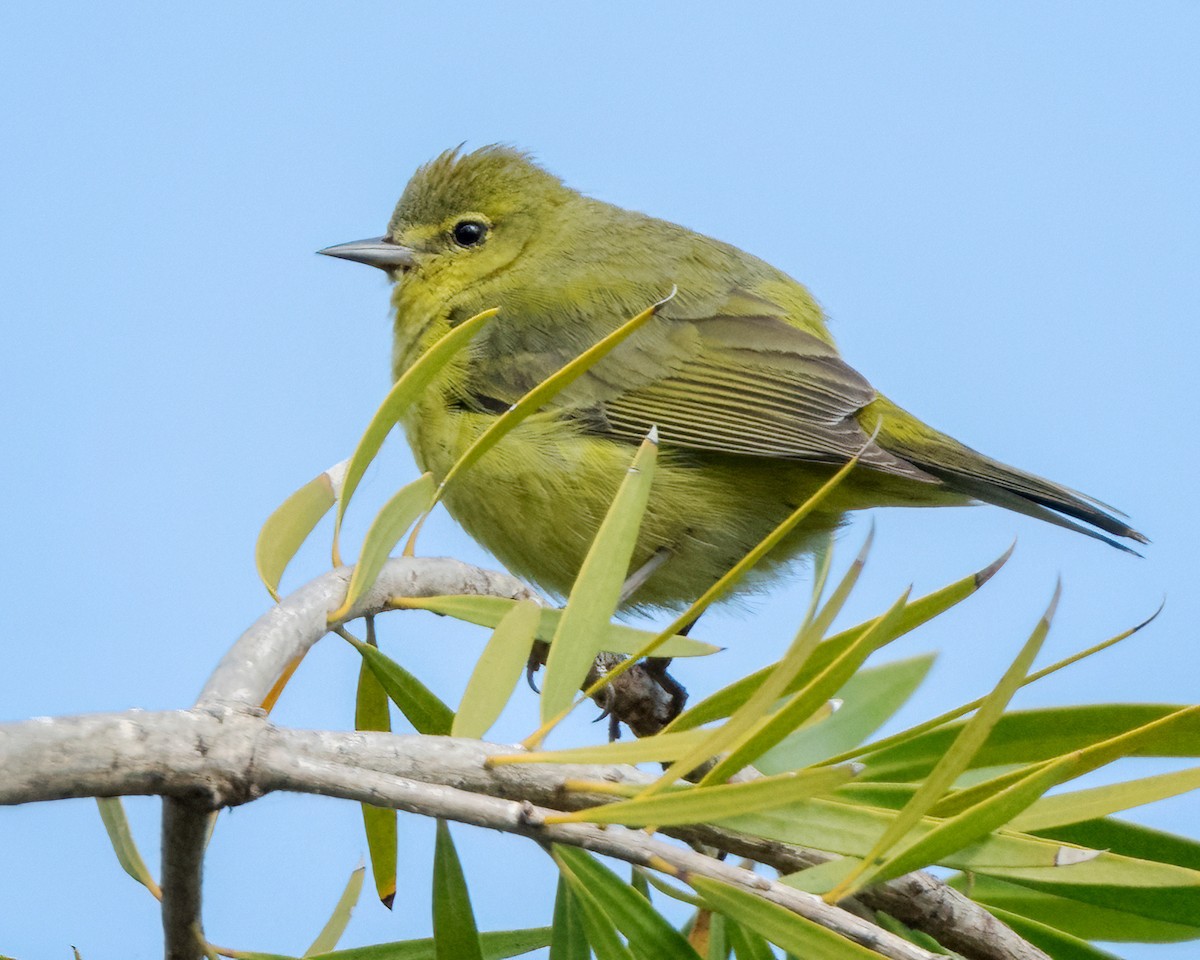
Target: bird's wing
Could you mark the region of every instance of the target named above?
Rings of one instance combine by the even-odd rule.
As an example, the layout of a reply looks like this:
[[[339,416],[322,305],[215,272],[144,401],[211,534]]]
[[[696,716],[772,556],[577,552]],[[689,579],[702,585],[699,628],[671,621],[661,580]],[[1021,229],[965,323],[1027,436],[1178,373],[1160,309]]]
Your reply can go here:
[[[822,339],[787,322],[783,309],[753,294],[735,289],[701,317],[666,308],[658,325],[635,336],[563,394],[556,406],[591,433],[637,443],[656,425],[663,444],[709,452],[798,461],[843,463],[859,453],[864,466],[936,485],[936,478],[874,443],[855,417],[877,392]],[[567,360],[558,350],[528,350],[475,365],[470,387],[477,397],[497,397],[506,403]]]

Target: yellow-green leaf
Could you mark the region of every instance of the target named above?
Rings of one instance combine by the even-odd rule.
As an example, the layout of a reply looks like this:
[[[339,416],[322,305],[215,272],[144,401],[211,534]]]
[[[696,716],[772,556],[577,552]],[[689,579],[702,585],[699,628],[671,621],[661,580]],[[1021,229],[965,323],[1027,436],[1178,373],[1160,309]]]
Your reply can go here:
[[[425,610],[494,629],[519,601],[501,597],[466,595],[447,595],[427,598],[394,598],[393,605],[399,608]],[[608,623],[600,648],[604,652],[631,654],[643,646],[656,634],[615,623]],[[703,656],[722,651],[721,647],[681,635],[676,635],[667,640],[658,651],[662,657],[688,657]],[[560,608],[542,607],[535,639],[550,643],[558,629],[563,612]]]
[[[655,761],[666,762],[693,748],[710,735],[709,730],[689,730],[676,733],[662,733],[639,739],[624,741],[613,741],[605,744],[559,750],[526,752],[493,756],[488,759],[489,765],[503,765],[521,763],[597,763],[608,764],[627,763],[632,764]]]
[[[719,818],[787,805],[802,799],[831,792],[854,776],[851,768],[842,766],[760,778],[744,782],[706,787],[688,787],[664,793],[547,817],[547,823],[577,821],[601,823],[617,823],[633,826],[659,825],[664,826],[712,821]]]
[[[393,548],[419,515],[426,509],[431,501],[435,487],[431,473],[425,473],[418,479],[406,485],[393,495],[375,517],[366,535],[342,605],[327,616],[330,623],[344,619],[354,606],[373,585]]]
[[[435,952],[437,960],[483,960],[482,950],[464,874],[447,825],[444,820],[438,820],[434,860],[432,905]]]
[[[352,873],[329,919],[321,931],[302,956],[306,958],[333,950],[344,932],[360,895],[363,884],[365,870],[364,866],[358,866]]]
[[[573,585],[548,653],[541,697],[541,719],[546,722],[569,708],[602,646],[607,629],[620,599],[621,588],[630,573],[630,563],[653,482],[657,452],[657,431],[652,429],[639,448],[595,536]]]
[[[987,567],[908,604],[896,629],[896,636],[902,636],[939,615],[973,594],[995,574],[1011,555],[1011,549]],[[731,715],[770,676],[776,665],[770,665],[725,687],[689,708],[670,724],[669,730],[690,729]],[[820,644],[813,653],[808,665],[810,671],[823,669],[857,640],[867,630],[873,626],[878,617],[836,634]],[[793,680],[784,694],[795,692],[808,680],[806,675]],[[850,757],[840,756],[827,762],[839,762]]]
[[[845,683],[871,654],[897,637],[896,629],[908,600],[907,590],[883,616],[879,618],[848,648],[795,693],[783,706],[727,742],[732,749],[707,772],[701,783],[718,782],[732,775],[789,735]],[[769,686],[765,683],[754,696],[761,694]],[[740,711],[726,725],[732,725],[739,715]]]
[[[1009,825],[1011,829],[1023,832],[1030,832],[1107,816],[1113,813],[1200,789],[1200,766],[1114,784],[1044,797],[1016,817]]]
[[[438,500],[455,478],[474,464],[530,415],[544,406],[655,316],[660,309],[676,295],[674,287],[667,296],[627,321],[533,388],[508,410],[499,416],[471,445],[447,473],[439,487]]]
[[[511,695],[527,662],[541,614],[541,606],[532,600],[524,600],[514,605],[498,624],[473,671],[452,724],[451,735],[465,737],[482,737],[499,716]]]
[[[361,806],[374,883],[380,900],[390,910],[396,893],[397,847],[397,810],[363,803]],[[391,731],[388,696],[365,660],[360,666],[356,700],[355,729],[362,731]]]
[[[737,923],[754,931],[788,952],[809,960],[878,960],[878,954],[831,931],[810,920],[744,890],[702,876],[691,876],[689,882],[711,907]]]
[[[857,745],[873,733],[905,703],[925,678],[935,659],[935,654],[926,654],[857,671],[836,693],[837,709],[819,723],[801,727],[755,761],[756,768],[767,774],[802,768]]]
[[[148,869],[138,850],[130,829],[121,798],[117,797],[96,798],[98,809],[114,851],[121,866],[132,878],[143,885],[158,899],[162,898],[161,890]]]
[[[290,495],[267,519],[260,530],[255,547],[256,568],[260,578],[274,599],[278,600],[278,587],[285,569],[316,525],[335,503],[346,472],[347,461],[343,461],[320,474]]]
[[[601,908],[626,938],[631,953],[642,960],[697,960],[697,954],[684,937],[657,912],[647,899],[584,851],[574,847],[554,845],[552,853],[563,875],[578,897],[582,891],[596,899]]]
[[[360,641],[348,634],[342,635],[361,654],[387,694],[419,733],[441,735],[449,734],[453,720],[453,712],[425,686],[411,674],[376,648]]]
[[[345,511],[366,469],[373,460],[388,434],[411,404],[423,395],[428,387],[487,321],[498,313],[498,307],[480,313],[455,326],[428,349],[396,382],[372,418],[347,464],[335,520],[333,555],[335,565],[341,565],[338,543]]]

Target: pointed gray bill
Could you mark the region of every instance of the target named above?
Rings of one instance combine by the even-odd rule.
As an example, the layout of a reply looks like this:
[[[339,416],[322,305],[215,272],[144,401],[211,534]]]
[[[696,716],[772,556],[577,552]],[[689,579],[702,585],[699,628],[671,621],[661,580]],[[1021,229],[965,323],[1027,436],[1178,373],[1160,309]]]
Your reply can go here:
[[[316,251],[320,254],[366,264],[389,272],[398,269],[412,266],[414,262],[412,251],[408,248],[394,243],[386,237],[376,237],[332,246]]]

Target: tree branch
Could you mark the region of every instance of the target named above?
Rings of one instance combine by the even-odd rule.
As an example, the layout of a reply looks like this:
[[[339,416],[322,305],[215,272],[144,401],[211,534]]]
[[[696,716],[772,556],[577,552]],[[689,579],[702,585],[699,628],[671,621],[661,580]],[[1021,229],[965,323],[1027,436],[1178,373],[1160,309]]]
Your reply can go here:
[[[515,764],[488,768],[487,757],[515,752],[519,748],[464,739],[380,733],[291,730],[270,725],[261,711],[211,707],[183,711],[94,715],[0,725],[0,760],[7,774],[0,782],[0,804],[100,795],[157,794],[183,799],[195,821],[180,825],[190,831],[205,820],[204,810],[247,802],[274,788],[325,793],[426,813],[408,804],[449,800],[432,815],[495,827],[495,822],[470,819],[468,810],[488,810],[487,816],[509,822],[520,803],[536,804],[541,811],[580,809],[613,798],[564,790],[566,780],[600,780],[641,785],[654,779],[632,767],[620,765]],[[972,960],[1047,960],[1044,955],[980,907],[927,874],[915,873],[861,893],[858,899],[928,933]],[[662,831],[680,839],[723,850],[790,872],[827,860],[830,855],[707,825]],[[595,832],[617,847],[587,847],[640,864],[646,847],[632,845],[643,833],[573,824],[542,826],[529,819],[517,833],[580,845]],[[719,861],[655,840],[674,851],[666,863],[729,882]],[[185,950],[194,945],[193,921],[174,924],[178,945]],[[419,792],[412,784],[453,790],[453,794]],[[385,791],[367,798],[354,790]],[[474,807],[467,798],[472,795],[486,804]],[[701,861],[676,859],[684,853]],[[774,900],[792,909],[792,901]]]

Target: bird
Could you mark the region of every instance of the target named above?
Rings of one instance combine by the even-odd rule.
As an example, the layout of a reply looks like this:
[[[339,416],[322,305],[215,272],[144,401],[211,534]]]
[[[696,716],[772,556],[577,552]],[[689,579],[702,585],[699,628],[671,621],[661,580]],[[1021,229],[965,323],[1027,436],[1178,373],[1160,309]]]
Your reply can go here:
[[[681,609],[700,595],[853,457],[859,460],[841,483],[742,581],[739,592],[759,592],[842,526],[848,512],[882,506],[954,506],[983,501],[1077,531],[1132,552],[1121,540],[1148,543],[1115,509],[1085,494],[994,460],[922,422],[879,392],[839,355],[820,305],[800,282],[754,255],[688,228],[585,196],[514,147],[491,145],[469,152],[455,147],[416,169],[381,236],[317,251],[384,270],[393,284],[393,376],[398,378],[439,338],[468,318],[495,307],[499,311],[401,419],[417,465],[440,482],[473,440],[529,390],[633,316],[660,301],[652,319],[447,486],[444,502],[452,517],[507,568],[555,595],[567,596],[638,445],[653,428],[659,441],[657,470],[629,569],[626,610]]]

